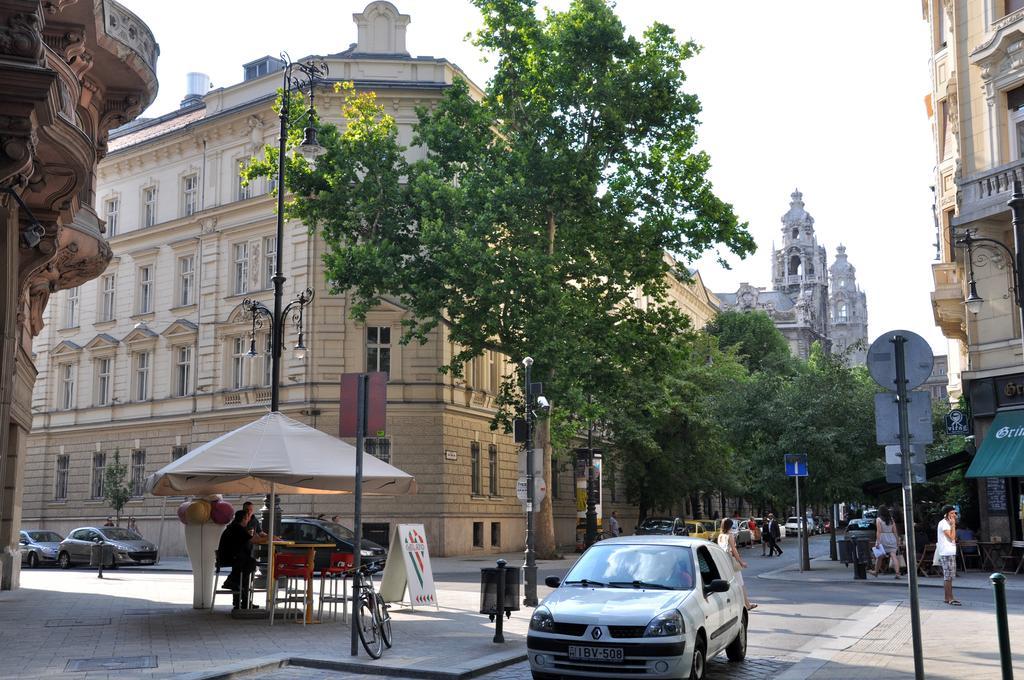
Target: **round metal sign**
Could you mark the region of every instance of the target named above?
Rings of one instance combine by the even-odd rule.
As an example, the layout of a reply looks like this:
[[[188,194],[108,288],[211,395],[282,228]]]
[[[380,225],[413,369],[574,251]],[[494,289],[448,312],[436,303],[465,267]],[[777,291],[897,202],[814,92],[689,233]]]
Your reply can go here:
[[[925,383],[932,373],[934,358],[931,348],[923,338],[915,333],[903,330],[894,330],[881,335],[870,346],[867,357],[868,370],[875,381],[886,390],[896,391],[896,345],[894,338],[901,335],[905,340],[904,345],[905,369],[908,391]]]

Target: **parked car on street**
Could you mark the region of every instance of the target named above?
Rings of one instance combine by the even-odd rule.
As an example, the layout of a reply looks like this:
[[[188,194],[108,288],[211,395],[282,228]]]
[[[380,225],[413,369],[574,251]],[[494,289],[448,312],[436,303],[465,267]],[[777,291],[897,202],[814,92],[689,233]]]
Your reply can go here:
[[[736,542],[738,546],[751,546],[753,543],[753,535],[747,525],[747,520],[734,520],[733,526],[731,532],[735,537]]]
[[[701,538],[713,542],[720,533],[713,520],[686,520],[686,524],[689,531],[689,536],[695,538]]]
[[[687,525],[681,518],[650,517],[646,519],[637,526],[635,531],[636,535],[687,535]]]
[[[60,567],[66,569],[78,564],[89,565],[93,546],[99,543],[109,544],[113,549],[112,561],[108,566],[112,567],[155,563],[158,553],[158,548],[136,532],[122,527],[81,527],[74,530],[59,544],[57,560]]]
[[[281,535],[284,540],[305,543],[334,543],[337,547],[337,552],[351,554],[354,550],[354,534],[352,530],[340,524],[323,519],[318,519],[311,517],[286,517],[281,518]],[[377,563],[382,567],[387,555],[386,549],[378,544],[363,537],[361,541],[361,563]],[[315,571],[322,571],[330,564],[330,550],[316,550]]]
[[[747,643],[747,619],[742,589],[735,577],[729,556],[717,546],[695,538],[651,535],[611,538],[590,546],[563,578],[547,577],[546,584],[554,589],[535,609],[530,620],[527,642],[529,664],[534,680],[562,677],[612,677],[704,678],[707,660],[724,651],[732,662],[745,659]]]
[[[57,560],[57,547],[64,538],[55,532],[43,530],[21,530],[19,536],[19,543],[21,551],[22,563],[31,568],[35,568],[43,564],[55,564]]]
[[[850,520],[845,530],[845,535],[848,540],[855,540],[860,539],[874,541],[876,537],[876,525],[874,519],[865,519],[863,518]]]
[[[814,520],[805,518],[801,521],[799,518],[794,516],[787,519],[785,526],[786,535],[792,535],[797,536],[805,527],[808,532],[808,535],[813,535],[815,531],[815,525]]]

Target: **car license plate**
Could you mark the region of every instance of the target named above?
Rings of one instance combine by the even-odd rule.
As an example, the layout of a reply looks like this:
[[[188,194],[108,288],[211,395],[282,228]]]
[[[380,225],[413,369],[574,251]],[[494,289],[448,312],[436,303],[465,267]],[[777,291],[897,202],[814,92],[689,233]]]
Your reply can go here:
[[[568,651],[570,660],[583,661],[596,661],[618,663],[624,661],[624,652],[623,648],[612,648],[570,645]]]

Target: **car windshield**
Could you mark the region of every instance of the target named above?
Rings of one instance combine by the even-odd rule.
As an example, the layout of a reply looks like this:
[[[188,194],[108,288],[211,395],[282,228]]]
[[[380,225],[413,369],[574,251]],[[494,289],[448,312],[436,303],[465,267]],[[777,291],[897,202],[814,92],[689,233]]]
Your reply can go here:
[[[143,540],[140,535],[128,529],[116,527],[104,527],[102,532],[106,538],[114,540],[136,541]]]
[[[321,520],[323,527],[337,538],[346,539],[354,538],[354,532],[348,528],[340,524],[333,522]]]
[[[672,526],[672,520],[660,519],[656,520],[648,519],[643,523],[642,527],[646,529],[670,529]]]
[[[640,544],[619,544],[599,543],[588,549],[567,574],[564,582],[569,585],[606,585],[616,587],[646,587],[685,590],[692,589],[695,581],[692,557],[690,547]]]
[[[43,543],[50,542],[59,542],[63,540],[59,534],[49,531],[31,531],[26,533],[33,542]]]

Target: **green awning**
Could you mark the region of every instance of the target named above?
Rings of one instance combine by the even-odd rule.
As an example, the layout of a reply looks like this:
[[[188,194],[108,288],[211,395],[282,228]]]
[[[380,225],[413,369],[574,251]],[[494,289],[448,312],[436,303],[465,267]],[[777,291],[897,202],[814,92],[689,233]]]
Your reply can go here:
[[[998,412],[966,475],[969,478],[979,478],[1024,477],[1024,410]]]

